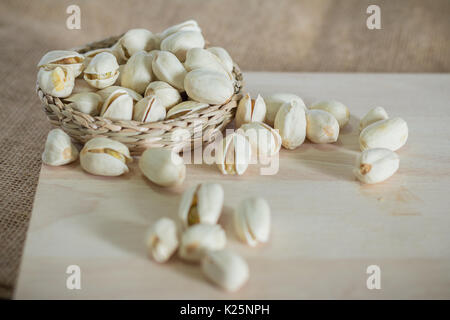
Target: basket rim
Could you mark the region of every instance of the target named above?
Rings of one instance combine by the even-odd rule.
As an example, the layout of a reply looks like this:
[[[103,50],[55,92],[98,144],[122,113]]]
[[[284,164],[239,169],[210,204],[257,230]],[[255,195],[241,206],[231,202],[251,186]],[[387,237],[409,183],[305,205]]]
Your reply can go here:
[[[98,121],[112,125],[131,127],[137,127],[142,126],[145,128],[150,128],[154,126],[159,127],[182,121],[191,121],[195,120],[195,115],[206,114],[209,112],[213,112],[224,106],[228,105],[234,101],[238,101],[242,98],[243,80],[243,75],[238,65],[234,63],[233,73],[235,79],[234,84],[235,88],[235,92],[229,100],[222,104],[216,104],[191,112],[186,113],[179,117],[171,119],[167,119],[151,122],[144,122],[132,120],[115,120],[99,116],[93,116],[72,108],[74,102],[65,103],[65,98],[59,98],[46,93],[41,88],[36,80],[36,91],[41,101],[46,105],[49,101],[58,106],[65,111],[77,116],[82,116],[86,121],[94,123]],[[103,44],[107,43],[116,42],[122,35],[117,36],[113,36],[100,40],[89,43],[83,46],[76,47],[68,50],[75,51],[81,53],[85,53],[92,50],[103,48],[110,48],[112,45],[106,46]],[[89,91],[95,93],[97,91]]]

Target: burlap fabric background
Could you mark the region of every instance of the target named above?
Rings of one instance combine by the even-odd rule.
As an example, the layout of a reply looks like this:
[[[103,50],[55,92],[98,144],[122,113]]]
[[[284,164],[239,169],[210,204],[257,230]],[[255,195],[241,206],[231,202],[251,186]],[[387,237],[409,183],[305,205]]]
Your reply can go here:
[[[11,297],[17,277],[20,260],[41,164],[40,158],[46,135],[50,129],[34,91],[36,75],[36,63],[47,50],[68,48],[121,33],[132,27],[144,27],[154,31],[160,31],[170,25],[193,17],[199,22],[207,39],[228,49],[243,70],[286,71],[371,72],[450,72],[450,0],[425,1],[421,0],[375,1],[348,0],[272,1],[247,0],[215,1],[211,0],[93,1],[35,1],[1,0],[0,5],[0,168],[0,297]],[[370,3],[381,6],[382,30],[371,31],[366,28],[366,9]],[[66,9],[69,4],[78,4],[81,8],[81,30],[66,30]]]

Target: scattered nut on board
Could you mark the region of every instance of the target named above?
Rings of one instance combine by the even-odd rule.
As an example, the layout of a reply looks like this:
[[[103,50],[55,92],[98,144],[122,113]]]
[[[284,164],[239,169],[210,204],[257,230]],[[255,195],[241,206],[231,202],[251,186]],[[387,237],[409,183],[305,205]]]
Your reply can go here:
[[[179,255],[182,259],[193,262],[199,262],[204,255],[209,250],[213,251],[216,250],[220,250],[224,248],[226,244],[226,236],[225,232],[219,224],[194,224],[186,229],[182,234],[179,251]]]
[[[251,157],[252,152],[250,143],[246,137],[242,134],[236,132],[229,135],[224,138],[222,143],[222,147],[216,155],[216,162],[219,169],[224,175],[236,175],[234,174],[241,175],[247,170]]]
[[[57,166],[64,165],[70,163],[74,161],[78,158],[79,153],[77,149],[71,141],[70,137],[64,131],[60,129],[54,129],[49,132],[46,140],[45,147],[44,151],[42,155],[42,161],[46,164],[53,166]]]
[[[302,105],[297,102],[293,100],[282,105],[278,111],[275,118],[274,124],[274,128],[278,130],[282,140],[282,145],[287,149],[294,149],[300,146],[305,140],[307,124],[306,120],[305,111]]]
[[[389,149],[381,148],[376,148],[372,149],[368,149],[362,152],[358,157],[356,161],[355,167],[353,172],[358,179],[359,180],[364,183],[371,184],[382,182],[392,176],[399,168],[399,158],[397,154]]]
[[[224,192],[222,186],[216,183],[202,183],[188,189],[184,192],[180,204],[178,214],[185,228],[198,223],[211,224],[216,224],[220,216],[222,209],[224,198]]]
[[[350,118],[350,113],[348,108],[342,103],[338,101],[332,100],[328,101],[321,101],[314,104],[309,107],[310,110],[319,109],[330,113],[335,117],[339,124],[339,127],[342,128],[347,124]]]
[[[323,143],[332,143],[337,141],[339,134],[339,124],[335,117],[331,113],[318,109],[314,110],[309,110],[306,115],[307,122],[306,133],[306,137],[312,142],[320,144]]]
[[[251,246],[255,246],[260,243],[264,243],[268,241],[270,233],[271,220],[270,215],[270,208],[266,200],[260,197],[255,197],[242,200],[234,212],[234,225],[236,233],[241,240]]]
[[[378,106],[370,110],[360,121],[360,130],[362,130],[366,127],[375,122],[388,119],[389,117],[386,111],[383,107]]]
[[[227,249],[217,251],[208,251],[201,261],[202,271],[209,280],[228,291],[235,291],[242,287],[249,277],[249,269],[247,264],[243,258],[237,254]]]
[[[167,261],[176,251],[178,249],[179,243],[177,228],[176,223],[171,219],[164,217],[156,221],[149,230],[146,238],[146,242],[148,250],[148,254],[156,261],[161,263]]]
[[[186,172],[186,167],[181,157],[176,153],[169,149],[159,148],[150,148],[143,153],[139,161],[139,167],[144,176],[157,185],[165,187],[170,187],[182,184],[185,178]]]
[[[251,122],[241,126],[240,128],[249,141],[252,147],[252,153],[264,158],[272,157],[278,153],[281,147],[282,143],[282,139],[279,133],[275,130],[266,124],[262,122]]]
[[[406,143],[408,136],[408,127],[406,122],[402,118],[396,117],[397,118],[392,118],[375,122],[366,127],[361,131],[359,141],[361,150],[363,151],[368,149],[377,148],[386,148],[395,151],[401,148]]]
[[[84,146],[80,153],[80,164],[83,169],[91,174],[105,176],[118,176],[128,172],[129,170],[127,164],[132,162],[128,147],[120,142],[107,138],[101,137],[97,137],[88,141]]]
[[[286,93],[276,93],[265,97],[264,99],[266,106],[266,116],[265,121],[268,125],[273,127],[276,115],[279,110],[283,104],[293,102],[291,101],[296,101],[298,105],[306,110],[306,106],[302,99],[298,96],[294,94]]]

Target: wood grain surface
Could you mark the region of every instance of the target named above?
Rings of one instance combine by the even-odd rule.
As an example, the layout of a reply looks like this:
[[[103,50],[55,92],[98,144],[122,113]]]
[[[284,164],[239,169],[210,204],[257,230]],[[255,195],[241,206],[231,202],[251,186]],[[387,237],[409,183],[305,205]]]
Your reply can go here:
[[[143,178],[135,163],[130,173],[118,178],[96,177],[83,172],[78,163],[56,168],[46,166],[42,168],[15,297],[19,299],[82,298],[223,299],[386,298],[450,298],[450,199],[448,195],[450,184],[449,111],[448,107],[450,75],[245,73],[250,93],[294,92],[302,96],[307,104],[323,99],[337,99],[347,104],[352,114],[350,122],[342,131],[337,143],[327,145],[305,144],[293,151],[282,150],[280,154],[280,170],[275,176],[261,176],[257,166],[252,166],[242,177],[222,176],[214,165],[188,165],[186,182],[180,188],[168,190],[157,187]],[[221,291],[205,279],[197,265],[185,263],[176,257],[164,266],[147,259],[143,238],[147,228],[158,218],[164,216],[175,217],[181,192],[187,187],[203,181],[215,181],[221,183],[225,191],[225,205],[220,222],[227,232],[228,247],[240,253],[249,262],[250,280],[240,291],[232,294]],[[399,150],[400,166],[398,173],[383,183],[376,185],[362,185],[354,179],[351,170],[358,151],[358,120],[371,108],[378,105],[384,106],[391,116],[401,116],[408,122],[410,134],[406,146]],[[266,197],[272,209],[272,230],[270,242],[257,248],[246,247],[234,237],[230,219],[234,208],[241,199],[255,195]],[[66,267],[73,264],[81,266],[81,290],[66,290]],[[377,264],[381,269],[381,290],[368,290],[366,286],[366,267]]]

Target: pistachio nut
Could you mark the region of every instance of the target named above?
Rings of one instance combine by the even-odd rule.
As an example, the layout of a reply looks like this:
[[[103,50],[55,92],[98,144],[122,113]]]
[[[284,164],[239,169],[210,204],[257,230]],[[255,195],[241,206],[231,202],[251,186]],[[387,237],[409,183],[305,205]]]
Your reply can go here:
[[[145,91],[145,96],[153,95],[157,97],[163,107],[167,110],[178,104],[182,102],[182,98],[178,90],[173,87],[169,84],[165,82],[161,81],[152,81],[147,87]]]
[[[183,183],[186,173],[186,167],[181,157],[170,149],[158,148],[150,148],[143,153],[139,161],[139,167],[142,172],[149,180],[158,185],[165,187],[177,186]]]
[[[234,87],[233,82],[225,75],[223,73],[206,69],[196,69],[187,73],[184,80],[184,87],[188,96],[193,100],[214,105],[219,105],[227,103],[232,97],[234,93]]]
[[[227,249],[217,251],[208,251],[204,256],[201,262],[202,270],[206,277],[215,284],[228,291],[235,291],[242,287],[247,281],[249,277],[249,269],[247,264],[243,258],[237,254]]]
[[[154,59],[152,63],[152,68],[155,75],[159,80],[166,82],[181,91],[184,91],[184,81],[186,74],[186,70],[182,63],[178,59],[175,55],[170,52],[164,51],[159,51]]]
[[[216,158],[216,162],[219,169],[224,175],[230,174],[234,175],[235,174],[241,175],[245,172],[248,167],[251,157],[251,146],[247,138],[243,135],[238,132],[236,132],[225,137],[222,142],[221,148],[217,149]]]
[[[362,130],[366,127],[375,122],[388,119],[389,117],[386,111],[383,107],[378,106],[370,110],[360,121],[360,130]]]
[[[274,128],[279,132],[282,142],[283,147],[290,149],[294,149],[303,144],[306,134],[306,120],[305,111],[302,105],[296,100],[292,100],[283,104],[279,109],[275,118],[274,124]]]
[[[74,87],[75,81],[73,73],[71,69],[58,67],[51,69],[41,68],[38,73],[38,83],[43,92],[52,96],[57,97],[64,98],[70,96]]]
[[[332,143],[337,141],[339,133],[339,124],[335,117],[331,113],[318,109],[316,110],[309,110],[306,115],[307,124],[306,129],[306,136],[311,142],[316,143]]]
[[[113,85],[116,81],[119,75],[119,66],[115,57],[113,54],[106,52],[102,52],[94,56],[87,67],[84,72],[84,79],[92,86],[96,88],[101,89]]]
[[[201,69],[201,68],[224,73],[231,81],[233,77],[231,73],[227,71],[226,67],[218,57],[211,52],[205,49],[201,48],[193,48],[188,50],[186,55],[186,59],[184,65],[187,71],[191,71],[197,69]]]
[[[112,92],[110,96],[104,101],[100,114],[100,116],[114,120],[131,120],[133,115],[133,100],[126,90],[119,89]]]
[[[367,149],[378,148],[386,148],[395,151],[401,148],[406,143],[408,136],[408,127],[406,122],[401,118],[397,117],[394,118],[378,121],[366,127],[361,131],[359,141],[361,150],[363,151]]]
[[[95,49],[87,52],[83,54],[84,58],[84,66],[88,66],[93,57],[94,57],[100,53],[105,52],[106,52],[110,53],[114,55],[114,53],[112,49],[110,48],[98,48],[100,49]],[[117,57],[116,58],[117,60]]]
[[[54,129],[49,132],[46,140],[45,147],[44,151],[42,155],[42,160],[45,164],[53,166],[57,166],[64,165],[70,163],[74,161],[78,158],[78,150],[71,141],[70,137],[61,129]]]
[[[130,57],[123,69],[121,80],[121,85],[125,87],[129,88],[142,95],[148,85],[152,80],[152,64],[153,58],[149,54],[144,51],[138,51]]]
[[[39,69],[40,68],[44,67],[48,69],[53,69],[57,67],[71,69],[72,73],[75,78],[80,75],[83,69],[83,64],[85,57],[81,54],[75,51],[58,50],[54,50],[46,53],[41,59],[38,64]]]
[[[393,175],[399,169],[399,158],[397,154],[389,149],[381,148],[376,148],[372,149],[368,149],[362,152],[358,157],[353,171],[356,177],[362,182],[368,184],[372,184],[384,181]]]
[[[253,149],[251,153],[257,154],[263,158],[267,158],[273,156],[278,153],[281,147],[282,143],[282,139],[280,135],[277,130],[275,130],[266,124],[262,122],[253,122],[242,125],[241,128],[245,136],[246,136],[250,143]]]
[[[350,117],[350,113],[348,108],[342,103],[338,101],[331,100],[329,101],[324,101],[318,102],[310,106],[309,109],[313,110],[317,109],[325,111],[330,113],[335,117],[338,122],[340,128],[344,127],[348,122]]]
[[[266,117],[265,122],[269,125],[273,127],[276,115],[278,111],[281,107],[284,104],[295,100],[298,104],[300,106],[306,110],[306,106],[302,99],[298,96],[294,94],[286,93],[277,93],[268,96],[264,98],[266,105]]]
[[[182,116],[190,114],[205,108],[209,107],[209,105],[205,103],[202,103],[194,101],[185,101],[176,105],[169,110],[166,117],[168,119],[173,119],[178,118]]]
[[[128,172],[129,171],[127,163],[133,162],[127,146],[117,141],[103,137],[97,137],[88,141],[84,146],[80,153],[80,163],[82,168],[91,174],[105,176],[118,176]]]
[[[253,247],[260,243],[264,243],[268,241],[269,238],[271,221],[270,214],[270,208],[266,200],[260,197],[253,197],[241,201],[234,213],[234,225],[236,233],[240,240]]]
[[[122,59],[126,61],[132,56],[136,53],[140,51],[150,51],[155,49],[159,49],[159,38],[151,32],[149,30],[140,28],[141,29],[132,29],[126,32],[118,41],[113,50],[117,52]]]
[[[90,115],[95,116],[99,115],[103,102],[102,98],[99,94],[92,92],[83,92],[79,93],[73,94],[64,100],[75,103],[75,109],[79,111]]]
[[[224,196],[223,188],[219,184],[213,183],[202,183],[198,185],[190,188],[183,193],[179,208],[179,216],[181,220],[186,227],[199,223],[212,224],[216,224],[222,211]]]
[[[224,248],[226,244],[226,237],[225,232],[219,224],[194,224],[186,229],[183,233],[181,237],[179,252],[180,257],[188,261],[199,262],[207,250],[220,250]]]
[[[225,69],[231,74],[234,68],[234,64],[232,59],[228,52],[223,48],[219,47],[209,47],[207,50],[217,56],[225,67]]]
[[[169,27],[159,34],[159,39],[163,39],[177,32],[184,31],[194,31],[201,32],[201,30],[198,24],[195,20],[188,20],[179,24]]]
[[[144,97],[133,90],[125,87],[119,86],[111,86],[97,91],[95,92],[100,95],[103,101],[107,99],[112,93],[119,89],[125,90],[132,98],[135,103],[139,101]]]
[[[166,115],[166,109],[160,104],[159,99],[155,96],[151,95],[146,97],[145,97],[137,103],[134,107],[133,120],[143,122],[154,122],[164,120]]]
[[[189,49],[194,48],[204,48],[205,45],[205,41],[201,33],[197,31],[179,31],[168,36],[162,40],[160,46],[161,50],[172,52],[182,63],[186,60],[186,54]]]
[[[148,249],[148,253],[156,262],[163,263],[170,259],[171,256],[175,253],[178,248],[179,244],[177,228],[176,223],[171,219],[164,217],[156,221],[149,230],[146,237],[146,244]]]
[[[256,121],[262,122],[265,118],[266,114],[266,106],[264,101],[262,97],[258,94],[257,99],[251,99],[250,95],[247,93],[239,102],[236,113],[235,120],[236,124],[236,128],[240,128],[244,124]]]

